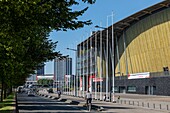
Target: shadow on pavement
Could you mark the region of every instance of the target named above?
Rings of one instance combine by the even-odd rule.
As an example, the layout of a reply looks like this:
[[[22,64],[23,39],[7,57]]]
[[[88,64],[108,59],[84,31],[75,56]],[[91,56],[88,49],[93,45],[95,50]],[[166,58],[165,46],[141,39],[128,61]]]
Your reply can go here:
[[[19,110],[41,110],[39,112],[43,111],[43,113],[47,112],[46,111],[46,109],[48,113],[52,110],[54,110],[58,111],[59,109],[59,112],[70,112],[70,110],[74,109],[71,107],[66,107],[66,105],[58,105],[60,106],[53,104],[49,105],[51,104],[43,104],[43,106],[39,105],[41,106],[37,105],[38,106],[32,105],[28,105],[30,106],[23,104],[25,105],[20,105],[18,106]],[[78,108],[73,110],[76,111],[81,111],[78,109],[80,109],[84,108],[80,106],[75,106]]]
[[[70,102],[71,105],[77,105],[81,102],[75,101]]]
[[[133,109],[135,108],[127,107],[112,107],[104,106],[105,109]]]
[[[1,110],[0,113],[14,113],[14,110]]]
[[[58,101],[64,102],[68,100],[66,99],[62,99]],[[58,99],[57,98],[57,100],[58,100]]]

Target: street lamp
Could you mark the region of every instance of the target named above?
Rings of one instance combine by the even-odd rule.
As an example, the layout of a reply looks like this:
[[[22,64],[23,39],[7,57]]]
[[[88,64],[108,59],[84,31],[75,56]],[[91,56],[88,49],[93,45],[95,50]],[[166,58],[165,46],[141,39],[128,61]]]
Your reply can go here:
[[[76,49],[68,48],[66,48],[66,49],[74,51],[78,51]]]
[[[104,29],[108,29],[107,28],[96,25],[95,28],[100,28],[106,30]]]
[[[72,49],[72,48],[66,48],[67,50],[71,50],[73,51],[76,52],[75,57],[76,58],[76,64],[75,64],[75,75],[74,75],[74,96],[77,96],[77,88],[76,88],[76,76],[77,76],[77,50],[76,49]],[[77,86],[77,87],[79,87]],[[77,84],[78,85],[78,84]]]
[[[112,84],[110,79],[110,85],[109,83],[110,87],[110,90],[109,88],[110,92],[109,98],[110,100],[109,101],[111,102],[111,98],[113,98],[113,103],[115,101],[114,96],[115,95],[114,92],[114,74],[115,76],[114,67],[115,69],[114,64],[114,50],[112,50],[113,57],[113,59],[111,55],[112,61]],[[107,35],[106,39],[107,37],[106,42],[107,40],[106,45],[106,50],[107,48],[106,52],[107,50],[106,55],[107,53],[106,57],[107,57],[106,59],[108,64],[108,47],[109,47],[108,44],[108,39],[109,41],[108,34],[109,36],[108,32],[108,28],[105,28],[97,25],[94,27],[98,28],[102,28],[101,29],[107,30]],[[106,65],[106,70],[107,68],[106,73],[106,82],[108,81],[108,65],[107,63]],[[113,35],[114,37],[113,31],[112,29],[112,49],[114,49],[114,40],[113,37],[114,39]],[[106,90],[106,94],[108,92],[107,89],[108,83],[106,83]],[[107,17],[107,25],[108,23],[108,15]],[[112,93],[113,90],[113,95]],[[112,85],[112,89],[111,87]]]

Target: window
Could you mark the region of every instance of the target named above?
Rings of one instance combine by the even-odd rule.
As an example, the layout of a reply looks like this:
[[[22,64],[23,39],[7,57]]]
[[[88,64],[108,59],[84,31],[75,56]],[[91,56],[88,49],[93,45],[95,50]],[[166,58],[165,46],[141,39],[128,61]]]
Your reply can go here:
[[[114,88],[115,93],[116,92],[118,92],[118,87],[116,85]]]
[[[136,86],[128,86],[127,89],[128,92],[136,92]]]

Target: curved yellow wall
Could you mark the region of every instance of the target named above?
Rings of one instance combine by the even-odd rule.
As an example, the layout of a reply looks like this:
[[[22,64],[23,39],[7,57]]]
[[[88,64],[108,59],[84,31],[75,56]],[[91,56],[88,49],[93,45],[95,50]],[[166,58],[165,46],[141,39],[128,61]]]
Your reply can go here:
[[[117,58],[116,59],[116,71],[114,72],[119,72],[124,73],[125,76],[127,72],[129,73],[150,72],[158,72],[163,71],[163,67],[167,65],[170,69],[170,8],[164,10],[147,17],[130,26],[124,33],[126,45],[126,51],[124,51],[124,42],[123,33],[122,36],[118,38],[118,46],[120,61],[120,70],[119,68],[119,64]]]

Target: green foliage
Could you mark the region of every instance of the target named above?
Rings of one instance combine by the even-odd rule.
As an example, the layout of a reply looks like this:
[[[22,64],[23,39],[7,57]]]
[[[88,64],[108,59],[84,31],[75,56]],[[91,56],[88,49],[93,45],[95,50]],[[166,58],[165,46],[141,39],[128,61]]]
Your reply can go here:
[[[71,29],[73,30],[85,26],[83,25],[87,25],[91,24],[91,21],[90,20],[84,21],[79,21],[77,17],[82,16],[84,12],[89,8],[87,7],[79,11],[74,11],[70,8],[75,5],[79,5],[79,3],[75,0],[36,0],[32,1],[24,0],[20,0],[16,1],[12,0],[4,0],[0,2],[0,8],[2,12],[0,14],[1,17],[4,17],[1,22],[7,22],[13,25],[13,26],[18,29],[12,29],[15,31],[19,31],[24,29],[22,28],[30,28],[39,26],[43,26],[46,30],[47,29],[64,30]],[[90,3],[92,3],[95,1],[93,0],[82,0],[82,1]],[[7,21],[6,18],[6,17],[8,17]],[[26,30],[30,31],[29,29]]]
[[[53,89],[51,87],[48,91],[48,93],[53,93]]]
[[[9,95],[6,99],[14,99],[15,94],[13,93]]]
[[[48,85],[52,85],[53,84],[53,80],[51,79],[40,79],[37,81],[38,85],[43,85],[41,86]]]
[[[83,15],[88,8],[87,6],[81,10],[77,11],[72,9],[72,6],[79,5],[79,2],[75,0],[1,0],[0,3],[0,44],[0,69],[1,73],[0,76],[0,80],[4,82],[9,86],[15,86],[22,85],[25,81],[25,79],[37,69],[42,66],[46,62],[53,59],[57,56],[58,57],[63,57],[60,52],[55,52],[55,47],[57,46],[57,42],[53,42],[48,39],[49,33],[53,30],[57,31],[61,30],[65,31],[69,29],[74,30],[82,27],[85,25],[91,25],[91,20],[82,21],[78,20],[78,17]],[[92,4],[96,0],[81,0],[85,3],[89,3]],[[48,80],[47,84],[51,83]]]
[[[15,99],[14,93],[10,95],[5,99],[4,100],[3,102],[0,102],[0,113],[9,113],[13,111],[14,111],[15,107],[14,109]]]

